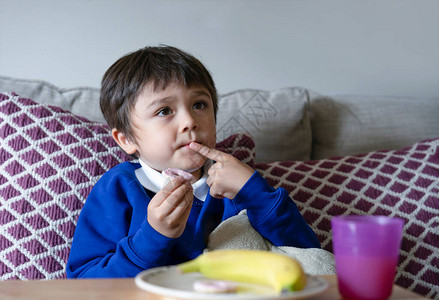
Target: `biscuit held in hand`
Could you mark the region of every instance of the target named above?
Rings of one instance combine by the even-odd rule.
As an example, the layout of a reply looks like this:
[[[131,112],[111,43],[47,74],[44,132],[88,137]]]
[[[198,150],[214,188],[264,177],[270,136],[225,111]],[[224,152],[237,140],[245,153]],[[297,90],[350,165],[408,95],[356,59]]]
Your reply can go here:
[[[182,234],[186,226],[186,223],[191,210],[193,198],[193,190],[191,184],[182,177],[178,176],[165,185],[151,200],[148,206],[147,221],[157,231],[163,235],[172,238],[177,238]]]
[[[192,181],[194,178],[192,174],[180,169],[174,168],[169,168],[162,171],[162,174],[168,178],[174,178],[178,176],[184,177],[182,178],[187,181]]]
[[[233,199],[253,174],[254,170],[247,165],[239,161],[238,159],[231,155],[205,146],[192,141],[189,146],[190,149],[216,162],[211,167],[208,172],[207,184],[210,186],[210,194],[216,198],[225,198]]]

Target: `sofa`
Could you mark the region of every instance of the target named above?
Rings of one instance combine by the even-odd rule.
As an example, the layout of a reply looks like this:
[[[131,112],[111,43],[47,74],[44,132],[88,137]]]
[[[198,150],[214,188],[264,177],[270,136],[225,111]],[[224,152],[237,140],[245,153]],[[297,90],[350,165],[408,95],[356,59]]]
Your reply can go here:
[[[352,214],[366,215],[384,215],[402,218],[405,222],[399,262],[395,282],[400,286],[433,299],[439,298],[439,98],[432,99],[373,95],[325,95],[300,87],[289,87],[271,91],[250,89],[243,89],[220,95],[217,119],[217,147],[238,157],[261,173],[272,186],[285,188],[317,235],[324,250],[332,252],[330,220],[332,216]],[[123,161],[132,159],[120,150],[112,139],[98,107],[99,89],[92,87],[64,89],[44,81],[0,76],[0,280],[59,279],[66,278],[65,269],[77,218],[91,188],[105,171]]]

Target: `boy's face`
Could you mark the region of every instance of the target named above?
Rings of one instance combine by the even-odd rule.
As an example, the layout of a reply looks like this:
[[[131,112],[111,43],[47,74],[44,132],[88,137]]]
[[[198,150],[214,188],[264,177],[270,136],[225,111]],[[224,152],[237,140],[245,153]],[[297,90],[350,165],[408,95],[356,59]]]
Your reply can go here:
[[[123,134],[113,129],[113,136],[120,146],[129,154],[137,153],[140,159],[157,171],[161,171],[167,168],[178,168],[193,173],[199,177],[199,169],[205,162],[206,158],[188,148],[189,143],[195,141],[209,147],[215,147],[216,141],[216,127],[212,100],[208,90],[202,87],[188,88],[177,85],[170,85],[162,91],[154,91],[151,85],[146,85],[138,97],[131,115],[131,121],[135,141],[129,141]]]

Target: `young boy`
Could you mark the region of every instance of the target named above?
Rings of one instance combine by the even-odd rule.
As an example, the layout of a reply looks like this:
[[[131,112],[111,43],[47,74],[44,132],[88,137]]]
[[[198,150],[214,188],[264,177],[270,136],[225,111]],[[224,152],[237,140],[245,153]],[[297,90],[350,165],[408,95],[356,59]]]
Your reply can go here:
[[[67,266],[68,278],[91,277],[132,277],[145,269],[179,263],[195,258],[205,249],[208,236],[220,222],[246,209],[251,224],[258,232],[274,244],[306,248],[321,247],[314,233],[301,216],[297,208],[283,188],[274,189],[255,171],[232,156],[214,149],[216,142],[216,129],[217,93],[211,76],[204,66],[194,57],[178,49],[166,46],[144,48],[122,57],[107,70],[102,81],[100,103],[102,112],[112,130],[112,137],[125,152],[138,158],[139,162],[124,162],[105,173],[92,190],[81,212],[77,225]],[[167,183],[161,172],[168,168],[177,168],[193,174],[193,179],[191,183],[178,176]]]

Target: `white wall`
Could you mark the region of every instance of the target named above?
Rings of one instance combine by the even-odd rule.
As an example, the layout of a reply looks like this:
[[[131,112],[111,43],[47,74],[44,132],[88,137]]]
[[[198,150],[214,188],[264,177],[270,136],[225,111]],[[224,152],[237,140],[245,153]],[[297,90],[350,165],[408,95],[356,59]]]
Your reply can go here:
[[[12,77],[42,79],[62,87],[99,86],[104,71],[118,58],[124,54],[147,45],[170,44],[188,51],[203,61],[213,75],[220,94],[241,88],[274,89],[289,86],[302,86],[323,94],[348,93],[439,97],[439,1],[433,0],[233,0],[79,0],[72,1],[55,0],[0,0],[0,74]]]

